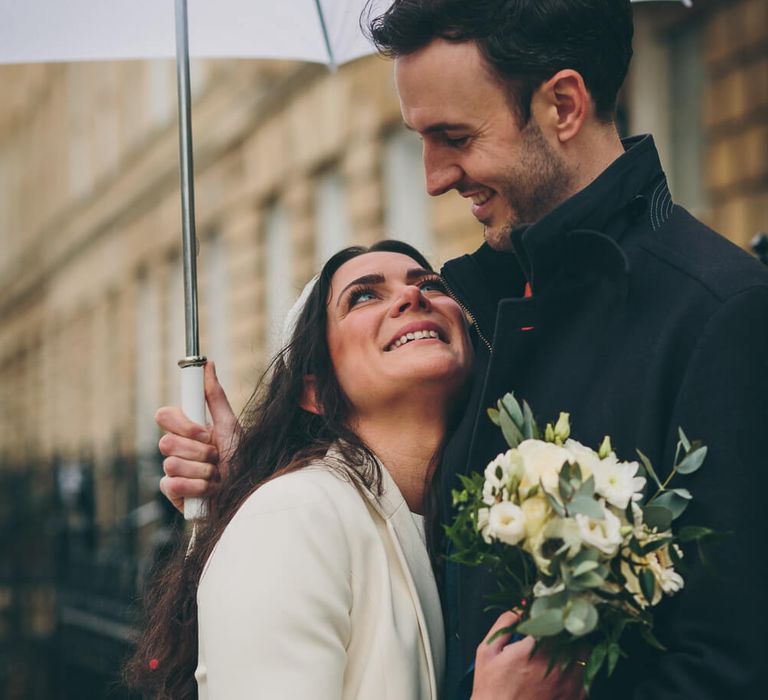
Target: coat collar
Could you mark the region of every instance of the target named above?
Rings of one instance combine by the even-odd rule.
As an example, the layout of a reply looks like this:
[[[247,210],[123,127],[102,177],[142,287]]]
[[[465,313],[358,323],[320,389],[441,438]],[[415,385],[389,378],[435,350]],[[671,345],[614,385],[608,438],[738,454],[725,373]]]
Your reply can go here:
[[[645,135],[624,139],[625,152],[591,183],[534,224],[519,226],[511,232],[513,252],[494,251],[485,243],[475,253],[447,262],[442,271],[450,288],[472,315],[484,336],[492,338],[498,303],[501,299],[520,298],[526,280],[532,284],[535,299],[521,301],[521,306],[535,308],[537,317],[562,303],[564,289],[570,294],[599,280],[608,280],[626,291],[629,263],[619,243],[632,224],[646,216],[650,222],[661,221],[662,214],[668,215],[671,201],[652,135]]]
[[[385,522],[395,552],[400,562],[404,577],[413,601],[428,665],[432,700],[437,700],[444,671],[445,643],[442,610],[437,586],[429,557],[416,521],[396,483],[382,463],[377,459],[382,478],[380,496],[358,483],[358,487],[372,510]],[[334,460],[344,462],[340,452],[331,447],[327,456]]]

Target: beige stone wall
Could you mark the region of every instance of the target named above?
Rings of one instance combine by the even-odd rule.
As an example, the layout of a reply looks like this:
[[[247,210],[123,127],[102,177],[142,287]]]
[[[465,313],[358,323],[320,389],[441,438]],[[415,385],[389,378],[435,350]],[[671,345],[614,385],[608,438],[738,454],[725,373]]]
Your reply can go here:
[[[708,76],[705,104],[707,135],[707,172],[716,229],[730,232],[736,242],[745,246],[757,231],[768,232],[768,0],[739,0],[720,4],[707,23],[706,62]]]

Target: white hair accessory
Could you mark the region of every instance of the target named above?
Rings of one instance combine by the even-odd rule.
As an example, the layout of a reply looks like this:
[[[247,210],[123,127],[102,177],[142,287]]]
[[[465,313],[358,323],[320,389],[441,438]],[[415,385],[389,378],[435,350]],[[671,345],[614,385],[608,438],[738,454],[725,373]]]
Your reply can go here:
[[[286,315],[282,329],[280,346],[284,356],[284,360],[287,361],[290,350],[288,346],[295,331],[298,320],[305,306],[310,295],[319,279],[319,274],[313,277],[305,286],[297,299]]]

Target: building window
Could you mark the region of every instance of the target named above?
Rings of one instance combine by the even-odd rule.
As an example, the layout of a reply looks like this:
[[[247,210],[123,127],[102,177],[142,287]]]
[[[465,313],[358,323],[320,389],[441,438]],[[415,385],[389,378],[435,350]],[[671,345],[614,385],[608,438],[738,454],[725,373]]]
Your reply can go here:
[[[264,276],[265,286],[266,334],[266,347],[269,357],[275,354],[282,344],[282,329],[283,321],[295,297],[291,276],[291,253],[290,230],[287,212],[282,204],[276,202],[267,209],[264,226],[265,246]]]
[[[385,214],[385,236],[408,242],[427,255],[431,254],[432,242],[430,203],[425,188],[421,141],[415,133],[402,128],[392,132],[386,139],[384,146],[383,171]]]
[[[316,234],[315,243],[315,266],[317,270],[334,254],[349,244],[350,238],[350,229],[346,205],[343,176],[335,168],[323,172],[318,176],[315,197]]]

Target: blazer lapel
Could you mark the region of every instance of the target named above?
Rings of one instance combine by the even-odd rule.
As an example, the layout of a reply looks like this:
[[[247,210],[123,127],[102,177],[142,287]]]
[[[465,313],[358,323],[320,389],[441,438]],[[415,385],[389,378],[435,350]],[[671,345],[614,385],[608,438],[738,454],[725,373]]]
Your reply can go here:
[[[379,498],[370,492],[366,494],[375,510],[384,518],[394,546],[401,563],[406,581],[412,596],[429,667],[431,693],[434,700],[439,697],[439,687],[443,678],[445,646],[443,621],[440,600],[430,560],[416,522],[396,484],[384,466],[380,464],[385,492]]]

